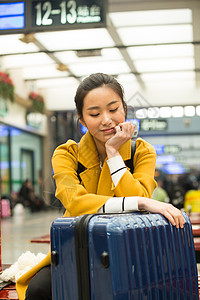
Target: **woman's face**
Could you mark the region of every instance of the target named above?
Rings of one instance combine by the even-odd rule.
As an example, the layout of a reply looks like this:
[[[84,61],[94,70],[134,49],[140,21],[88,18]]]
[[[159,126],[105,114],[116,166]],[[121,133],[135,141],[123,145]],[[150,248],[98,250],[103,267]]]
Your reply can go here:
[[[85,96],[84,100],[82,113],[83,117],[79,121],[85,126],[86,126],[93,137],[96,143],[104,143],[109,139],[115,134],[115,126],[125,121],[125,113],[121,97],[113,90],[106,86],[102,86],[92,90]]]

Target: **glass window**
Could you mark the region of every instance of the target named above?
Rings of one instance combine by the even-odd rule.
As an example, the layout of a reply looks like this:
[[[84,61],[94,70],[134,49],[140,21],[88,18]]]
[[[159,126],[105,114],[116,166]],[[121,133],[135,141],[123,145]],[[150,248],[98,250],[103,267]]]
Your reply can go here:
[[[18,192],[22,184],[26,179],[30,179],[34,185],[35,193],[38,194],[39,190],[38,182],[39,174],[42,169],[42,138],[29,133],[24,132],[18,129],[11,128],[11,157],[12,163],[11,167],[12,175],[12,191]]]

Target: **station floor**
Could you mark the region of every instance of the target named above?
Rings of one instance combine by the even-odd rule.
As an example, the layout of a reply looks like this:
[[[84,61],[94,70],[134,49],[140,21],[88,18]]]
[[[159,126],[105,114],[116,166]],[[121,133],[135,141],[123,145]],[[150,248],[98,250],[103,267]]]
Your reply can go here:
[[[12,264],[16,262],[21,254],[29,251],[36,254],[40,252],[46,254],[49,249],[49,244],[32,243],[29,241],[33,238],[48,234],[50,233],[50,227],[55,218],[62,216],[62,212],[55,210],[49,210],[35,213],[31,213],[28,211],[26,211],[22,214],[14,215],[8,218],[1,219],[1,244],[2,264]]]

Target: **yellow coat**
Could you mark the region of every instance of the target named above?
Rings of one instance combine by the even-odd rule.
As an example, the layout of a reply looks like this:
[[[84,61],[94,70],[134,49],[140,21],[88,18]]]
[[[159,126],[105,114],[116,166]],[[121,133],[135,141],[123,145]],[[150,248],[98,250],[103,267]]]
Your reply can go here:
[[[102,170],[100,168],[98,155],[95,144],[91,135],[88,131],[83,137],[78,146],[76,142],[69,140],[64,144],[59,146],[55,151],[52,160],[55,181],[57,187],[56,192],[56,196],[62,203],[66,209],[65,217],[96,213],[110,197],[138,196],[151,198],[151,195],[156,186],[154,175],[156,159],[156,154],[154,148],[140,137],[136,142],[136,151],[134,157],[134,175],[127,170],[116,187],[113,185],[108,166],[105,160]],[[19,300],[24,300],[27,287],[32,277],[43,267],[50,264],[50,250],[45,259],[32,269],[26,273],[18,280],[16,284]],[[130,140],[121,146],[120,153],[124,161],[131,159],[131,142]],[[78,165],[78,161],[87,168],[80,174],[81,180],[81,185],[76,172]]]

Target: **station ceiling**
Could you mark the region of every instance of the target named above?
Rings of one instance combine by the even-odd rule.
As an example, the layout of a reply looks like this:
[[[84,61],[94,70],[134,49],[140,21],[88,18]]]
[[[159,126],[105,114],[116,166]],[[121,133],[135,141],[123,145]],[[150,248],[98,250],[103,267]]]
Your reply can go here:
[[[8,71],[15,81],[16,76],[20,76],[24,83],[25,88],[24,92],[17,90],[25,97],[29,90],[38,91],[44,96],[47,108],[51,110],[67,110],[74,109],[73,98],[77,87],[81,80],[92,73],[101,72],[114,75],[124,87],[127,102],[134,100],[133,106],[145,106],[196,105],[200,104],[200,1],[187,1],[171,0],[165,1],[143,0],[108,0],[107,28],[98,28],[36,33],[25,36],[20,34],[0,35],[0,68]]]

